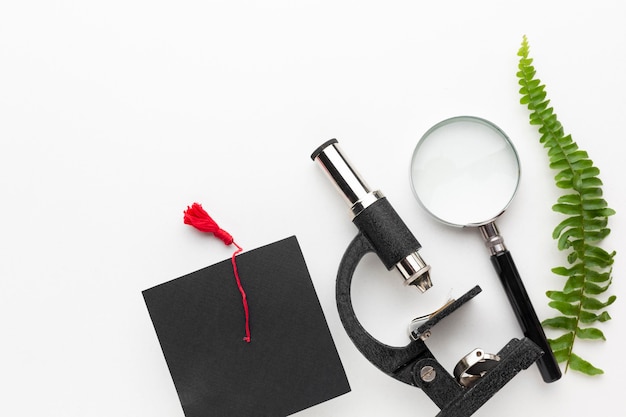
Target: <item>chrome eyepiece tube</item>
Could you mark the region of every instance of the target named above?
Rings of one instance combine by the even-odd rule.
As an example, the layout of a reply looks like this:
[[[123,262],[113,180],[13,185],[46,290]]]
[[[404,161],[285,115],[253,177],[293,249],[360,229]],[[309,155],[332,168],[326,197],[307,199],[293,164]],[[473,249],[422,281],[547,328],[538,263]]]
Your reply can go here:
[[[377,200],[384,197],[382,193],[378,190],[373,191],[361,176],[352,166],[350,162],[339,148],[337,139],[332,139],[324,144],[313,153],[312,159],[318,161],[350,208],[350,212],[353,219],[361,213],[366,208]]]
[[[401,273],[406,285],[413,285],[423,292],[430,288],[432,284],[430,277],[430,266],[425,263],[417,251],[422,247],[382,193],[378,190],[372,190],[346,157],[339,146],[336,138],[326,142],[316,149],[311,156],[313,160],[318,162],[336,188],[348,204],[352,221],[371,244],[373,250],[389,270],[395,268]]]

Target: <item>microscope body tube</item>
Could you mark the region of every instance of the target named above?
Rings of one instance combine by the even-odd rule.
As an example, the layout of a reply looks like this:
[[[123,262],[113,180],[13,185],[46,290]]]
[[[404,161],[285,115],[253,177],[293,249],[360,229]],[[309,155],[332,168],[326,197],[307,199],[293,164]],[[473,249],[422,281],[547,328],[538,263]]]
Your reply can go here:
[[[429,272],[430,266],[425,263],[418,253],[421,245],[388,201],[379,190],[372,190],[356,170],[352,166],[338,146],[337,140],[333,139],[323,143],[310,157],[320,164],[340,193],[349,205],[353,223],[370,242],[375,252],[388,270],[395,268],[401,273],[407,285],[413,285],[423,292],[432,286]]]

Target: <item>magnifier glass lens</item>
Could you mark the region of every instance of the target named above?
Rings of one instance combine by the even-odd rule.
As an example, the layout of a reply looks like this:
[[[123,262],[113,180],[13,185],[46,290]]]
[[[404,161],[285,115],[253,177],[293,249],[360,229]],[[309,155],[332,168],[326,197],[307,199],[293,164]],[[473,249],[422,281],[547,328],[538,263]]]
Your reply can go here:
[[[481,225],[491,221],[504,211],[515,194],[519,180],[520,172],[518,158],[512,144],[500,129],[481,119],[466,117],[447,120],[435,126],[424,135],[416,147],[411,164],[411,176],[413,188],[417,198],[427,211],[443,222],[456,226]]]

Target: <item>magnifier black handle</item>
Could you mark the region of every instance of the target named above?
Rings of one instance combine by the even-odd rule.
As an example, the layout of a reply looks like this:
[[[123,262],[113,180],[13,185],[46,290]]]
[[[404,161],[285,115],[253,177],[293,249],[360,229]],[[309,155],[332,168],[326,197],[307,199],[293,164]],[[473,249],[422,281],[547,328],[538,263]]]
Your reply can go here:
[[[510,253],[507,249],[491,256],[492,263],[497,271],[516,316],[525,336],[532,340],[545,353],[536,361],[544,381],[548,383],[558,380],[562,376],[561,371],[549,345],[542,327]]]

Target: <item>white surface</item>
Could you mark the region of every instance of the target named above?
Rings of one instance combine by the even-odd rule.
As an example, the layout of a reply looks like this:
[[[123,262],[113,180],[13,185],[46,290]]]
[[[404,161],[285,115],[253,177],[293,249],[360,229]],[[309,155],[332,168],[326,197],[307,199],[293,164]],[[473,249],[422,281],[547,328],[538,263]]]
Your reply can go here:
[[[192,231],[181,222],[183,209],[199,200],[246,250],[295,234],[299,240],[352,387],[351,393],[302,412],[300,416],[434,416],[438,410],[420,390],[402,384],[376,370],[357,352],[340,324],[334,302],[334,278],[341,255],[356,232],[341,199],[308,155],[325,140],[335,137],[371,186],[381,188],[424,246],[420,254],[432,265],[435,287],[423,296],[402,287],[399,276],[388,272],[372,257],[360,265],[354,289],[355,306],[361,320],[374,335],[391,344],[406,344],[405,327],[411,319],[480,283],[484,292],[455,317],[438,325],[429,346],[448,368],[476,346],[492,352],[520,333],[476,230],[455,230],[433,222],[416,203],[409,188],[408,164],[417,139],[433,124],[446,117],[467,113],[490,119],[508,133],[521,155],[523,177],[516,200],[498,223],[542,319],[554,315],[543,293],[563,285],[549,270],[564,262],[549,234],[560,217],[549,209],[558,195],[535,129],[528,125],[528,111],[518,103],[517,52],[523,35],[528,34],[536,67],[564,127],[602,170],[606,200],[619,212],[611,221],[612,233],[603,245],[617,254],[612,292],[621,298],[609,310],[614,320],[601,325],[609,341],[576,344],[576,351],[607,372],[594,380],[570,371],[559,383],[544,385],[536,369],[525,370],[477,412],[476,416],[611,415],[623,406],[624,286],[624,144],[626,7],[622,1],[430,2],[400,1],[113,1],[101,2],[45,1],[4,1],[0,7],[0,265],[1,391],[0,416],[182,416],[181,408],[140,293],[144,289],[230,257],[231,249]]]

